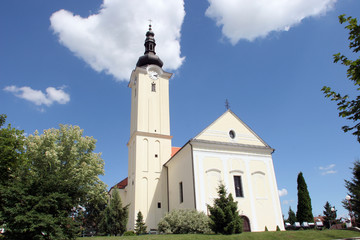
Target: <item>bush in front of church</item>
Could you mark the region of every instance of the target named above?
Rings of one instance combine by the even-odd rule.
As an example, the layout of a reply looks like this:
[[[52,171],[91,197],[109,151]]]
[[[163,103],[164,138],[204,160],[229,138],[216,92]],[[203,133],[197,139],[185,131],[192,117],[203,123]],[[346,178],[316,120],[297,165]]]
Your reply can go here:
[[[162,218],[158,224],[158,228],[159,232],[170,234],[177,234],[198,233],[211,233],[209,226],[209,218],[203,212],[199,212],[195,210],[185,209],[177,209],[179,210],[174,210],[167,214]]]
[[[237,208],[237,204],[234,200],[231,193],[228,196],[224,184],[220,184],[218,188],[218,198],[214,199],[214,206],[207,205],[210,212],[210,227],[215,233],[228,234],[236,234],[242,232],[242,220],[240,216]]]

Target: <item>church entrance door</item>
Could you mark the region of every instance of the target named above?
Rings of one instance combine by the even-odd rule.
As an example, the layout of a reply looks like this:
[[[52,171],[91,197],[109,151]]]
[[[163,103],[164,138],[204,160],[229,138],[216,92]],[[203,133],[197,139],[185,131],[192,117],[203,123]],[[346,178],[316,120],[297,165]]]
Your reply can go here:
[[[241,216],[241,217],[243,221],[243,232],[251,232],[250,222],[248,217],[244,216]]]

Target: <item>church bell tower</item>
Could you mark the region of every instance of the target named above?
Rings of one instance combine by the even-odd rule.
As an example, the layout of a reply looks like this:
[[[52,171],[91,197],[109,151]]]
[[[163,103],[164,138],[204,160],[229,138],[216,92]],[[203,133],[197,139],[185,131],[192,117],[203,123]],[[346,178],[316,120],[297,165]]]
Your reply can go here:
[[[136,67],[133,71],[128,85],[131,89],[131,115],[130,138],[128,142],[128,182],[127,203],[130,203],[128,229],[134,229],[137,214],[140,210],[149,229],[157,229],[157,224],[168,210],[167,195],[167,179],[166,172],[163,168],[163,164],[169,160],[171,156],[171,143],[170,128],[169,105],[169,79],[173,74],[166,72],[162,69],[163,63],[160,58],[156,55],[154,33],[149,24],[149,29],[146,34],[144,55],[139,58]]]

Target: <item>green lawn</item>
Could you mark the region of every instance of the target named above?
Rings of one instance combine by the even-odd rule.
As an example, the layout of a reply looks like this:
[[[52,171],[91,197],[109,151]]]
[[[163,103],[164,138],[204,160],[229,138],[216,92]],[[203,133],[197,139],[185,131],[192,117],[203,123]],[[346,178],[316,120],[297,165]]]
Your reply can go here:
[[[308,240],[313,239],[320,240],[341,239],[355,237],[360,237],[360,232],[356,232],[347,230],[326,230],[320,231],[310,230],[306,230],[302,231],[301,230],[297,231],[271,232],[248,233],[244,233],[237,235],[206,235],[200,234],[196,235],[192,234],[178,235],[146,235],[140,236],[118,237],[94,237],[78,238],[78,240],[166,240],[221,240]]]

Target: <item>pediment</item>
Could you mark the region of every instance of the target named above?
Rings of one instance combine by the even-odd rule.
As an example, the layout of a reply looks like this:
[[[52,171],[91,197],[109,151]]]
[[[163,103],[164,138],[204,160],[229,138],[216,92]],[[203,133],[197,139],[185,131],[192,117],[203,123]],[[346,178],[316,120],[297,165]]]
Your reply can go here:
[[[202,140],[218,142],[229,143],[233,143],[247,145],[266,147],[269,147],[257,134],[229,109],[226,112],[206,128],[193,139]]]

